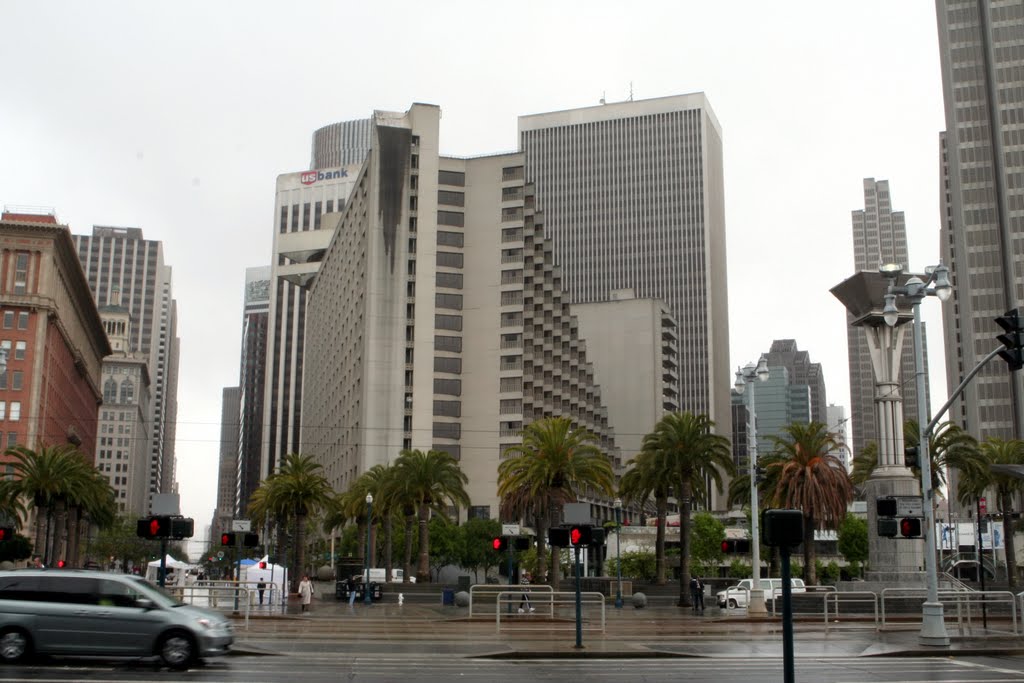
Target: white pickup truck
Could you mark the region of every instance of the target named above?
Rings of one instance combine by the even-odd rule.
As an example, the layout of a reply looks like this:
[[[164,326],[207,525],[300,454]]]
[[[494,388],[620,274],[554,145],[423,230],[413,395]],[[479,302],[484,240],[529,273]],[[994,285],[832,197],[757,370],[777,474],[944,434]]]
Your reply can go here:
[[[753,579],[743,579],[736,586],[732,586],[716,594],[718,607],[726,608],[747,607],[749,593],[753,586]],[[782,580],[778,578],[762,578],[759,585],[764,592],[764,600],[774,600],[782,595]],[[806,586],[801,578],[791,578],[790,583],[792,593],[806,593]]]

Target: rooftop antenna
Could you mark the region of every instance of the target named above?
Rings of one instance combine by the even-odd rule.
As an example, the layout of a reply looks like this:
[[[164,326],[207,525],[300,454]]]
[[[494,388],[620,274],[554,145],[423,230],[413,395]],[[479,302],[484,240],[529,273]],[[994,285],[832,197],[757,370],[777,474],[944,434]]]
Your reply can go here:
[[[601,105],[605,105],[606,101],[605,92],[603,91],[600,99],[599,102]]]
[[[632,102],[634,98],[633,93],[633,83],[634,82],[630,81],[630,85],[629,100],[630,101]]]

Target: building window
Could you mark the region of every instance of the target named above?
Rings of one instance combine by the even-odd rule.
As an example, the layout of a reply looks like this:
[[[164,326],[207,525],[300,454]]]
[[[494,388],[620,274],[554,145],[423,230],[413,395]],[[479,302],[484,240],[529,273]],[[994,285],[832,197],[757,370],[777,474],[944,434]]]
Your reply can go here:
[[[458,423],[434,422],[432,432],[434,438],[438,438],[459,439],[461,435],[461,425]]]
[[[449,401],[435,400],[433,403],[433,416],[456,417],[461,417],[461,401]]]
[[[439,251],[436,255],[436,266],[446,267],[463,268],[463,253],[444,252]]]
[[[437,244],[440,246],[464,247],[464,237],[463,233],[450,231],[438,231],[437,236]]]
[[[124,404],[129,404],[133,401],[134,395],[134,387],[132,382],[130,379],[126,379],[121,385],[120,396],[120,402]]]
[[[438,394],[456,396],[461,396],[461,380],[453,379],[439,379],[435,378],[433,382],[433,393]]]
[[[18,317],[18,330],[28,330],[29,312],[19,312]]]
[[[465,186],[465,173],[463,172],[440,170],[439,173],[438,180],[439,184],[463,187]]]
[[[11,378],[11,390],[18,391],[22,389],[23,379],[23,371],[13,371]]]
[[[17,432],[8,432],[7,435],[6,447],[9,448],[16,446],[18,443]]]
[[[441,351],[461,352],[462,348],[462,337],[453,336],[435,335],[434,340],[434,349]]]
[[[117,392],[117,385],[113,378],[109,378],[104,382],[103,395],[103,401],[106,403],[112,403],[116,402]]]
[[[442,225],[458,227],[464,227],[464,214],[460,212],[444,211],[439,210],[437,213],[437,221],[438,225]]]
[[[3,315],[3,329],[13,329],[14,325],[14,315],[15,315],[13,311],[5,311]]]
[[[10,405],[9,421],[19,421],[20,419],[21,401],[12,401]]]
[[[27,293],[27,284],[29,257],[28,253],[24,252],[17,252],[15,260],[14,294],[23,294]]]
[[[4,420],[6,417],[6,401],[0,401],[0,420]]]
[[[441,287],[455,289],[462,289],[463,285],[463,275],[459,273],[444,272],[438,271],[435,276],[436,286]]]
[[[435,293],[435,307],[439,309],[458,310],[462,310],[463,306],[463,297],[461,294]]]
[[[444,190],[438,190],[438,204],[445,205],[463,207],[465,204],[465,195],[463,192],[459,192]]]
[[[434,358],[434,371],[456,374],[461,374],[462,362],[461,358],[455,357],[445,357],[439,356]]]
[[[449,315],[435,314],[435,329],[458,331],[462,331],[462,316],[458,315]]]
[[[483,505],[484,506],[479,505],[475,506],[470,506],[468,509],[468,519],[475,519],[490,520],[490,507]]]
[[[14,359],[19,360],[25,360],[27,344],[25,341],[17,341],[15,344],[15,348]]]

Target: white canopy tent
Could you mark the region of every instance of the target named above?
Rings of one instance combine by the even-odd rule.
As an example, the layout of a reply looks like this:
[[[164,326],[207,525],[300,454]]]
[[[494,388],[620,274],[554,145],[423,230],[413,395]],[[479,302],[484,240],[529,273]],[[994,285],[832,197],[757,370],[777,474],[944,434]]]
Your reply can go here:
[[[252,589],[260,582],[266,584],[266,592],[267,604],[272,600],[278,603],[287,595],[287,569],[283,566],[271,563],[266,556],[251,564],[242,564],[239,579]],[[260,567],[260,563],[265,563],[265,568]]]
[[[165,556],[165,566],[169,579],[165,582],[169,585],[175,584],[184,585],[185,576],[194,565],[176,559],[169,554]],[[145,578],[152,583],[157,583],[161,561],[158,559],[148,563]]]

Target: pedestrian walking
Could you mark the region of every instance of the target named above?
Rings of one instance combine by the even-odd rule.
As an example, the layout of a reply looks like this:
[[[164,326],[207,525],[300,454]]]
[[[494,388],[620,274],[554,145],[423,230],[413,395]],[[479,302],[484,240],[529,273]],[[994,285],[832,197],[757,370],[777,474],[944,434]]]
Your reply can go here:
[[[353,608],[356,598],[357,594],[356,587],[356,583],[350,575],[346,582],[347,589],[349,593],[349,606]]]
[[[312,598],[314,594],[313,587],[308,575],[304,575],[298,586],[298,593],[300,598],[301,612],[306,612],[310,606]]]
[[[692,611],[703,613],[704,609],[704,584],[699,577],[692,577],[690,583]]]
[[[523,588],[521,596],[521,601],[518,609],[518,613],[524,613],[524,606],[531,613],[536,610],[530,605],[529,592],[530,592],[528,588]],[[528,586],[531,582],[531,578],[529,572],[523,572],[520,579],[520,586]]]
[[[259,605],[263,606],[264,602],[264,597],[266,588],[266,584],[261,580],[257,584],[257,588]]]

